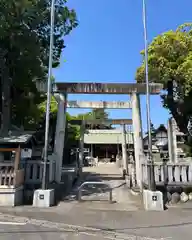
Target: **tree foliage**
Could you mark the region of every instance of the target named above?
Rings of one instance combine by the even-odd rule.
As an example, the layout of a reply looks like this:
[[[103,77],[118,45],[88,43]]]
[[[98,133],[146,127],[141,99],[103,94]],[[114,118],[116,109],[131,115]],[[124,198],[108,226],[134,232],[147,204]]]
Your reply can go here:
[[[85,120],[107,120],[108,118],[108,113],[106,113],[105,109],[93,109],[92,111],[84,114],[80,114],[76,116],[70,116],[69,119]],[[92,123],[94,124],[86,124],[86,129],[111,129],[111,125],[109,126],[105,124],[98,124]],[[74,128],[73,132],[76,132],[75,140],[79,140],[80,136],[80,126],[72,125],[70,126]]]
[[[188,133],[187,127],[190,116],[192,116],[192,49],[192,23],[187,23],[178,27],[176,31],[171,30],[162,34],[158,35],[150,44],[148,48],[149,78],[150,82],[157,83],[162,83],[164,88],[164,93],[162,94],[163,106],[168,109],[175,119],[181,131],[185,133]],[[142,51],[143,61],[141,66],[137,70],[136,74],[136,78],[137,82],[145,82],[145,73],[144,68],[145,64],[144,55],[144,51]]]
[[[75,125],[70,123],[70,120],[96,120],[94,119],[104,120],[108,119],[108,113],[106,113],[105,109],[93,109],[93,110],[84,114],[79,114],[75,116],[70,115],[68,111],[66,116],[67,122],[65,134],[65,144],[69,149],[77,145],[80,137],[80,127],[79,125]],[[55,132],[56,121],[57,115],[57,103],[56,99],[53,97],[51,98],[50,111],[51,115],[50,122],[51,120],[50,126],[53,130],[50,132]],[[46,127],[45,126],[45,122],[46,104],[46,100],[43,101],[43,102],[39,104],[37,108],[36,119],[37,121],[42,123],[42,128]],[[87,124],[85,129],[112,129],[111,125],[99,124]]]
[[[75,116],[70,115],[67,111],[66,118],[67,122],[65,132],[65,144],[64,151],[65,161],[70,161],[71,155],[71,149],[80,147],[79,146],[80,132],[80,127],[79,125],[75,125],[70,123],[70,120],[91,120],[98,119],[103,120],[108,119],[108,115],[105,111],[104,109],[94,109],[90,112],[88,112],[84,114],[79,114]],[[57,102],[54,97],[52,97],[51,102],[50,113],[51,111],[50,126],[50,131],[52,134],[52,139],[53,139],[52,143],[54,143],[54,136],[56,124],[57,112]],[[42,119],[41,125],[41,129],[45,129],[45,118],[44,118],[46,110],[46,101],[45,99],[38,107],[38,113],[39,119]],[[111,129],[111,126],[107,126],[104,124],[88,124],[90,125],[86,125],[86,129]]]
[[[4,106],[8,107],[12,106],[12,112],[11,114],[13,122],[19,125],[34,121],[36,109],[36,105],[43,100],[38,92],[36,88],[36,81],[42,81],[46,80],[48,62],[49,50],[50,28],[50,0],[0,0],[0,7],[0,67],[0,75],[2,98],[1,96],[2,102],[1,112],[3,116],[4,122],[9,121],[6,117],[6,111],[3,112]],[[53,56],[53,67],[59,66],[61,53],[65,47],[64,42],[64,36],[68,35],[77,24],[76,14],[74,10],[68,9],[66,5],[67,0],[56,0],[55,9],[54,47]]]
[[[107,120],[108,118],[108,113],[104,110],[106,109],[94,109],[90,112],[85,115],[84,119],[97,120]],[[94,123],[92,124],[87,124],[87,129],[110,129],[112,128],[110,124],[100,123]]]

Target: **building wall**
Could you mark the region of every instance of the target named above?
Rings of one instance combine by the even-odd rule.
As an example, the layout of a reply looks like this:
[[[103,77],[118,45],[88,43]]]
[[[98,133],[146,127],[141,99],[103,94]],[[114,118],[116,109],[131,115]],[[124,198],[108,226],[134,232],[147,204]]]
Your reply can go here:
[[[87,130],[85,134],[84,135],[84,143],[87,144],[121,144],[123,140],[122,136],[122,132],[119,130],[115,129],[113,130]],[[133,144],[133,134],[129,132],[129,133],[126,134],[127,144]]]

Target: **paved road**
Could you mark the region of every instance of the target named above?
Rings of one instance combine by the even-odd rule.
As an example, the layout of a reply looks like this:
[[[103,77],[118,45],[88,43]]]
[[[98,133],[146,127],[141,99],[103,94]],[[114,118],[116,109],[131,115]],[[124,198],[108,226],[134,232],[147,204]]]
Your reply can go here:
[[[62,239],[61,237],[65,235],[67,239],[77,240],[86,239],[94,240],[97,239],[117,239],[152,240],[187,240],[191,239],[192,227],[192,209],[172,209],[168,211],[161,212],[127,211],[122,211],[110,210],[106,211],[94,210],[90,210],[82,206],[81,208],[75,208],[67,212],[57,212],[50,209],[41,209],[30,208],[21,210],[13,209],[8,211],[4,210],[4,213],[0,215],[0,221],[12,221],[27,222],[26,226],[17,226],[17,229],[24,229],[37,231],[32,234],[39,236],[36,240],[41,239],[45,236],[47,240],[49,235],[55,239]],[[11,230],[13,226],[9,226],[8,230]],[[23,238],[27,240],[32,240],[29,238]],[[40,232],[45,229],[46,232]]]
[[[51,240],[55,238],[56,239],[63,239],[58,235],[62,235],[52,231],[54,232],[47,232],[47,229],[42,227],[36,226],[29,224],[23,225],[14,225],[6,224],[8,225],[2,224],[4,225],[0,224],[0,239],[5,240],[35,240]]]
[[[104,240],[108,239],[113,240],[127,240],[125,239],[132,240],[156,240],[156,238],[147,238],[129,234],[106,231],[94,228],[88,228],[78,227],[66,225],[57,224],[57,227],[53,222],[51,227],[51,223],[46,223],[45,226],[41,226],[40,222],[33,224],[27,223],[21,224],[23,223],[13,222],[0,222],[0,239],[5,240],[43,240],[53,240],[51,239],[59,240],[63,239],[68,240]]]
[[[100,239],[102,240],[107,238],[100,236],[97,235],[97,234],[85,232],[82,231],[81,233],[67,230],[60,230],[42,227],[36,226],[31,224],[27,224],[24,226],[20,226],[16,225],[11,227],[8,223],[8,225],[0,225],[0,239],[3,240],[35,240],[54,240],[52,239],[59,240],[64,240],[62,239],[69,240],[92,240]]]
[[[47,227],[39,226],[27,223],[23,225],[16,222],[11,222],[11,224],[9,223],[4,222],[2,225],[0,222],[0,239],[5,240],[36,240],[54,240],[52,239],[59,240],[63,239],[68,240],[87,240],[106,239],[105,237],[91,231],[90,232],[85,230],[78,231],[76,230],[71,230],[68,228],[64,229],[60,228],[62,229],[51,228],[51,226]]]

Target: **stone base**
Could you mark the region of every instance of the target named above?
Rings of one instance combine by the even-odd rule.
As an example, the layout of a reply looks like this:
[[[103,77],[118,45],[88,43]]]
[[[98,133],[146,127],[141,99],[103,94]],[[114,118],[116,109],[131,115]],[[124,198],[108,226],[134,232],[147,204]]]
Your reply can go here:
[[[158,211],[163,211],[164,209],[163,196],[162,192],[158,191],[144,190],[143,191],[143,200],[144,208],[145,210]]]
[[[21,186],[16,188],[10,187],[5,187],[0,188],[0,206],[8,206],[12,207],[20,205],[24,204],[23,203],[23,186]]]
[[[125,178],[125,182],[127,187],[130,188],[131,188],[131,183],[130,176],[127,176],[126,174]]]
[[[55,201],[54,196],[54,189],[50,189],[42,190],[44,189],[39,189],[34,191],[33,200],[33,206],[36,207],[40,207],[44,208],[45,207],[49,207],[53,206]]]
[[[121,159],[117,159],[116,162],[117,167],[120,168],[122,167],[122,160]]]

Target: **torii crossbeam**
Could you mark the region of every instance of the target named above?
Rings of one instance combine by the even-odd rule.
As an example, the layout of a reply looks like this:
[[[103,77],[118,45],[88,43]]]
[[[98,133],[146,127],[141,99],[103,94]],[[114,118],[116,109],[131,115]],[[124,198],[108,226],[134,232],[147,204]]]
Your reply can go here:
[[[117,125],[121,125],[125,124],[126,125],[132,125],[132,119],[106,119],[104,120],[100,119],[102,120],[98,119],[89,119],[85,120],[69,120],[68,122],[75,125],[81,125],[83,121],[86,124],[108,124]]]
[[[106,101],[67,101],[67,108],[74,108],[95,109],[127,109],[131,109],[132,107],[131,102],[129,101],[110,101],[112,102]]]
[[[78,94],[130,94],[134,92],[138,93],[139,94],[146,94],[146,84],[128,83],[87,83],[80,82],[82,83],[73,82],[75,83],[69,82],[65,83],[55,83],[54,88],[53,88],[55,93]],[[150,94],[159,94],[163,87],[162,84],[154,84],[152,82],[149,86]]]

